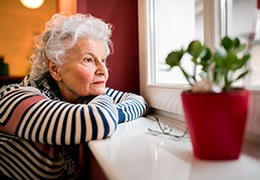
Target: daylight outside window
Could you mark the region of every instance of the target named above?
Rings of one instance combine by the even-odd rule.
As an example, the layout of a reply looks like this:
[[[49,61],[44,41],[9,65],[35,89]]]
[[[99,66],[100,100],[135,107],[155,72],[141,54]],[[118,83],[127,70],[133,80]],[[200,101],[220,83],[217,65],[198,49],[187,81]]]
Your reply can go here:
[[[152,51],[152,57],[154,57],[152,65],[152,71],[151,84],[171,84],[180,85],[187,84],[186,80],[178,68],[174,68],[170,71],[166,71],[170,68],[165,64],[165,60],[168,53],[173,50],[182,47],[186,48],[188,46],[189,42],[195,39],[203,42],[204,38],[203,25],[203,0],[154,0],[150,5],[150,10],[152,11],[151,26],[153,30],[153,34],[151,43],[153,43],[153,47],[154,51]],[[190,71],[193,69],[192,64],[188,57],[185,63],[185,67]]]

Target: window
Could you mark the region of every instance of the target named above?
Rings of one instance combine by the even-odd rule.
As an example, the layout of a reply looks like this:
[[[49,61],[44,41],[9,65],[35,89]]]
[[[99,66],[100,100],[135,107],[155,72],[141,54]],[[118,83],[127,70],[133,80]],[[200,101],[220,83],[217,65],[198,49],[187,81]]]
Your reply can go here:
[[[174,85],[183,84],[187,84],[187,82],[178,68],[167,71],[167,67],[164,62],[167,54],[172,50],[179,48],[180,46],[185,47],[187,46],[189,42],[195,39],[203,41],[203,0],[186,0],[182,1],[176,0],[155,0],[150,2],[150,10],[152,14],[150,28],[153,29],[153,33],[151,39],[153,50],[152,58],[155,63],[152,71],[154,76],[151,76],[151,84],[176,84]],[[185,62],[187,70],[193,70],[192,65],[188,60]]]
[[[218,33],[216,26],[215,9],[216,3],[214,1],[202,0],[138,0],[139,24],[139,38],[140,70],[141,94],[147,99],[150,104],[158,113],[162,113],[167,116],[174,117],[178,119],[183,119],[183,114],[180,94],[183,90],[189,88],[185,80],[177,69],[171,72],[167,71],[164,63],[167,53],[175,48],[188,45],[188,42],[194,39],[198,39],[204,42],[211,47],[215,47],[215,39],[217,39]],[[187,67],[191,66],[187,61]],[[204,32],[207,32],[206,36]]]
[[[138,0],[139,26],[139,41],[141,94],[147,99],[151,106],[158,112],[164,115],[179,119],[183,119],[183,114],[180,93],[185,89],[189,88],[184,78],[177,68],[167,72],[167,67],[164,63],[167,53],[176,48],[186,47],[191,40],[197,39],[203,42],[212,48],[214,48],[218,45],[220,37],[227,35],[236,36],[251,32],[254,10],[256,10],[256,0],[167,0]],[[187,63],[187,68],[191,67],[187,60]]]

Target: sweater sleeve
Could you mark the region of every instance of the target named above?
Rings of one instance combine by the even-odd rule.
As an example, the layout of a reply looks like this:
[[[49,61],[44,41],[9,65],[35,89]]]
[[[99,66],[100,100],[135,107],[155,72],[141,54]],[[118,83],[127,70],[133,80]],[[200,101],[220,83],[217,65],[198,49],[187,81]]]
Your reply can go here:
[[[15,87],[10,87],[1,92],[0,107],[0,125],[10,134],[36,142],[54,145],[67,145],[78,144],[95,139],[102,139],[111,135],[116,129],[118,121],[118,111],[111,97],[104,95],[97,96],[88,105],[78,104],[72,104],[60,101],[51,100],[43,95],[38,89],[31,87],[27,87],[13,86]]]
[[[144,115],[148,112],[149,107],[147,103],[142,96],[137,95],[132,93],[128,93],[116,90],[109,88],[107,88],[106,94],[110,96],[113,100],[116,105],[117,110],[118,110],[119,119],[119,123],[130,121],[138,118]]]

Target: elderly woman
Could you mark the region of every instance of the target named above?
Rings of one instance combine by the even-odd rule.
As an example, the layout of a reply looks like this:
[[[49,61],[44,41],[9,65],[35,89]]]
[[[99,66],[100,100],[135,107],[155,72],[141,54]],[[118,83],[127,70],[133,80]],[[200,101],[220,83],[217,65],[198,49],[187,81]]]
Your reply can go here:
[[[0,166],[0,172],[6,176],[16,179],[57,179],[71,177],[75,178],[79,170],[77,160],[77,156],[80,144],[96,139],[102,139],[108,137],[115,131],[118,123],[126,122],[137,118],[143,115],[147,112],[148,106],[142,97],[131,93],[126,93],[105,87],[108,79],[108,70],[106,66],[106,60],[109,54],[112,44],[110,40],[111,32],[111,26],[96,18],[80,14],[69,16],[63,16],[56,13],[46,25],[45,31],[36,38],[35,50],[31,58],[32,65],[30,74],[26,76],[21,84],[15,84],[2,87],[0,94]]]

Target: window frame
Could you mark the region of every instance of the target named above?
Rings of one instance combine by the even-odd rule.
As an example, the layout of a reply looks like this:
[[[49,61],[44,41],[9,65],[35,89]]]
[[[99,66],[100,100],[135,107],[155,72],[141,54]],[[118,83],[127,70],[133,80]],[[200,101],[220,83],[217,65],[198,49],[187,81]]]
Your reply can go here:
[[[181,100],[181,91],[189,89],[189,85],[168,85],[152,84],[152,76],[153,60],[152,62],[154,44],[152,43],[153,39],[153,20],[149,17],[153,17],[153,13],[148,9],[153,5],[152,0],[138,0],[138,8],[139,42],[139,59],[140,81],[140,93],[149,103],[151,107],[155,112],[163,115],[169,117],[177,119],[184,121]],[[221,35],[221,25],[220,18],[216,18],[220,12],[221,2],[223,0],[203,0],[203,4],[204,8],[203,12],[204,26],[204,32],[207,32],[207,34],[204,33],[204,43],[208,45],[209,47],[214,48],[218,42],[216,41]]]

